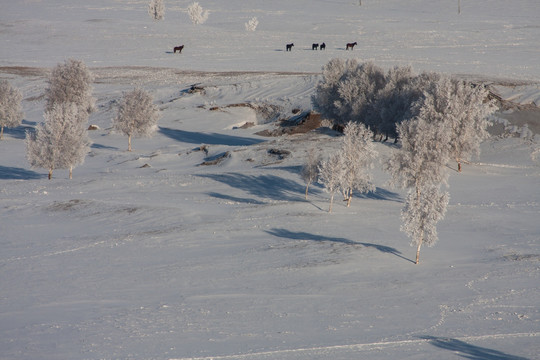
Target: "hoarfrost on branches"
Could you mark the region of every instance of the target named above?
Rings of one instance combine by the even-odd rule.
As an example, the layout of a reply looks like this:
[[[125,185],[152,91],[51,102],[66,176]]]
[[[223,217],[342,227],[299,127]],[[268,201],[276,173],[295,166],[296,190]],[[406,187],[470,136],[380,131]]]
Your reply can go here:
[[[330,203],[328,212],[332,212],[333,200],[335,193],[339,188],[344,171],[343,160],[342,156],[338,153],[332,155],[327,159],[322,161],[318,167],[319,175],[318,180],[324,187],[325,191],[330,194]]]
[[[204,9],[200,6],[198,2],[194,2],[188,6],[187,10],[192,23],[197,25],[199,24],[203,24],[207,20],[209,15],[209,11]]]
[[[349,122],[345,128],[342,147],[339,154],[343,158],[342,162],[343,168],[343,176],[340,182],[340,187],[348,206],[350,206],[354,190],[363,193],[376,190],[372,180],[371,174],[369,170],[373,168],[373,162],[377,155],[372,141],[373,133],[362,124]]]
[[[49,79],[49,86],[46,90],[45,95],[46,105],[45,107],[46,111],[51,111],[55,103],[74,103],[81,109],[89,114],[94,110],[95,104],[95,100],[92,96],[92,88],[93,76],[82,61],[73,59],[69,59],[65,63],[57,65],[53,70]]]
[[[259,23],[259,22],[257,18],[258,17],[254,17],[249,20],[249,21],[245,23],[245,27],[246,31],[255,31]]]
[[[140,88],[137,88],[132,91],[124,94],[118,109],[117,115],[113,120],[113,125],[114,129],[128,136],[128,151],[131,151],[131,140],[132,136],[150,136],[157,130],[157,122],[159,118],[159,109],[154,105],[152,96]]]
[[[164,3],[163,0],[151,0],[148,6],[148,12],[151,18],[155,20],[160,20],[164,19],[165,9]]]
[[[315,150],[311,148],[308,152],[308,157],[306,162],[303,166],[301,172],[301,176],[306,184],[305,197],[306,200],[308,198],[308,194],[309,186],[313,183],[317,181],[318,177],[318,166],[320,162],[320,156],[316,155]]]
[[[82,164],[90,148],[90,140],[85,126],[88,114],[73,103],[55,103],[51,109],[46,111],[44,115],[45,121],[37,126],[34,132],[27,132],[26,137],[26,155],[31,167],[44,168],[49,171],[49,179],[51,179],[54,169],[64,169],[69,168],[69,177],[72,178],[72,171],[73,167]]]
[[[4,127],[11,128],[19,126],[22,123],[23,113],[21,105],[22,97],[22,93],[11,85],[7,80],[0,80],[0,139],[3,139]]]

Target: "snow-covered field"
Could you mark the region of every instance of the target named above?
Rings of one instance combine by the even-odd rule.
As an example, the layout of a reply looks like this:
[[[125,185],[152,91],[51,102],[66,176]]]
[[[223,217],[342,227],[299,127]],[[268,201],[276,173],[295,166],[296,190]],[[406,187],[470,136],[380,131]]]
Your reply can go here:
[[[146,12],[147,0],[36,0],[0,1],[0,79],[7,79],[24,93],[24,122],[19,128],[6,129],[0,147],[0,359],[335,359],[435,359],[515,360],[540,359],[540,134],[540,25],[540,3],[536,0],[461,0],[461,14],[457,15],[457,1],[408,0],[348,0],[198,1],[211,14],[206,24],[192,25],[185,10],[191,1],[166,1],[165,19],[155,23]],[[304,134],[267,138],[255,133],[276,127],[276,119],[292,117],[292,109],[310,110],[313,91],[322,66],[333,57],[367,59],[384,68],[410,64],[417,71],[439,71],[487,83],[503,98],[524,105],[497,114],[496,136],[482,144],[482,153],[459,174],[449,163],[451,199],[447,215],[438,227],[440,240],[433,248],[422,248],[420,265],[413,265],[414,249],[399,228],[404,192],[390,187],[379,163],[374,170],[376,193],[355,197],[350,208],[338,202],[328,214],[329,197],[318,184],[312,187],[307,201],[299,171],[310,148],[327,154],[338,146],[340,138],[326,127]],[[43,120],[43,94],[51,67],[69,58],[82,59],[95,75],[94,92],[98,107],[88,121],[100,128],[91,132],[92,151],[70,181],[66,170],[56,170],[50,182],[44,169],[31,169],[25,158],[24,132]],[[151,93],[162,111],[158,131],[153,138],[133,139],[133,152],[127,152],[127,138],[109,131],[121,94],[138,85]],[[392,144],[376,143],[381,161],[396,149]],[[260,22],[255,32],[245,31],[244,24],[255,15]],[[227,152],[229,156],[219,165],[200,165]],[[327,51],[311,51],[311,43],[326,43]],[[172,47],[185,44],[183,54],[172,54]],[[346,42],[359,42],[353,51],[344,50]],[[272,153],[270,149],[290,151],[284,158]],[[291,52],[284,51],[286,42],[296,44]],[[188,92],[193,84],[205,92]],[[240,128],[250,121],[256,126]]]

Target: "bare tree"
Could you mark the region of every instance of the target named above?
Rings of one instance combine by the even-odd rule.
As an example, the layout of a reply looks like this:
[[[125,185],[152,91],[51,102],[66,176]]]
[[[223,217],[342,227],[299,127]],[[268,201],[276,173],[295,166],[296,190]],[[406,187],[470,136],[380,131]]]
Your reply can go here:
[[[87,113],[79,108],[76,104],[70,103],[57,103],[50,110],[46,111],[44,115],[45,121],[37,126],[34,132],[27,132],[26,139],[26,152],[27,158],[31,166],[35,167],[48,169],[49,173],[48,178],[51,179],[55,169],[62,169],[69,168],[69,178],[72,179],[72,171],[73,167],[83,163],[86,156],[89,150],[90,141],[88,137],[87,131],[84,125],[87,118]]]
[[[306,184],[305,196],[306,201],[308,197],[308,191],[310,184],[317,181],[318,177],[318,166],[320,162],[320,156],[317,156],[314,149],[310,149],[308,152],[307,162],[303,165],[301,172],[301,176]]]
[[[249,21],[245,23],[245,27],[246,31],[255,31],[259,23],[257,17],[252,17]]]
[[[93,76],[82,61],[73,59],[69,59],[63,64],[58,64],[53,70],[49,78],[49,86],[46,90],[45,95],[46,105],[45,107],[46,111],[51,111],[55,103],[75,103],[81,110],[85,111],[89,114],[94,110],[95,104],[95,100],[92,96],[92,88]]]
[[[165,8],[163,0],[151,0],[148,6],[148,12],[151,18],[155,20],[160,20],[164,19]]]
[[[157,122],[159,118],[159,109],[154,105],[152,96],[140,88],[137,88],[132,91],[124,94],[119,106],[117,115],[113,120],[113,125],[114,129],[128,136],[128,151],[131,151],[131,140],[132,136],[150,136],[157,130]]]
[[[23,113],[21,105],[22,97],[22,93],[17,89],[11,86],[11,84],[6,80],[0,80],[0,141],[3,137],[4,127],[10,128],[19,126],[22,123]]]

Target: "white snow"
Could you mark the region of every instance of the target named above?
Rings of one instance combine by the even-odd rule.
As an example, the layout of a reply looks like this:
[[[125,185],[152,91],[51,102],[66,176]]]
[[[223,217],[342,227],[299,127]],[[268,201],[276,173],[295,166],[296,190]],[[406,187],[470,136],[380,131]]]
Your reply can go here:
[[[540,3],[536,0],[461,1],[461,14],[457,15],[457,1],[403,0],[348,0],[198,1],[210,14],[204,25],[193,25],[186,11],[191,1],[165,1],[165,20],[153,21],[147,13],[148,0],[20,0],[0,3],[0,76],[23,91],[24,125],[5,131],[0,150],[0,359],[344,359],[539,359],[540,347],[540,159],[538,109],[540,94]],[[527,106],[528,136],[496,136],[482,144],[482,153],[458,174],[450,163],[449,211],[438,226],[439,242],[432,248],[422,248],[419,265],[413,265],[415,250],[399,227],[405,192],[388,187],[388,176],[378,163],[374,170],[375,193],[355,197],[348,209],[337,195],[332,214],[327,213],[329,196],[320,185],[312,185],[306,202],[299,170],[310,148],[327,153],[338,147],[340,139],[329,129],[273,138],[258,136],[257,131],[275,128],[278,119],[290,117],[293,109],[311,110],[311,97],[322,66],[333,57],[367,59],[384,68],[411,64],[416,71],[438,71],[487,83],[503,98]],[[93,150],[68,180],[68,170],[56,170],[49,182],[45,169],[31,169],[25,158],[24,132],[43,120],[43,94],[51,67],[70,58],[82,59],[96,76],[94,87],[98,110],[91,115]],[[159,130],[153,138],[133,138],[133,152],[127,152],[127,137],[110,132],[116,106],[123,93],[139,85],[152,94],[161,111]],[[499,114],[502,122],[524,133],[522,111],[518,108]],[[391,144],[375,143],[382,160],[395,148]],[[231,155],[218,165],[199,165],[227,152]],[[245,23],[255,16],[260,21],[255,31],[245,31]],[[288,150],[292,154],[282,160],[268,149]],[[311,43],[326,43],[327,51],[311,51]],[[344,51],[345,43],[358,41],[354,51]],[[185,44],[182,54],[172,54],[172,47]],[[205,89],[203,93],[189,93],[192,84]],[[285,52],[285,43],[294,42],[293,52]],[[266,117],[252,108],[266,109]],[[249,121],[254,127],[238,128]]]

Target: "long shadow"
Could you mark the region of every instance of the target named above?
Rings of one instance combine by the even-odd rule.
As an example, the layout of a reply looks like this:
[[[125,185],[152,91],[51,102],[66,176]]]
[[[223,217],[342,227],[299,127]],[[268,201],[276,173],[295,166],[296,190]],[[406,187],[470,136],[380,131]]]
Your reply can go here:
[[[465,342],[456,339],[427,336],[422,336],[421,339],[429,340],[430,344],[443,349],[458,353],[462,358],[474,360],[530,360],[523,357],[515,356],[496,350],[481,347],[469,344]]]
[[[46,176],[26,169],[20,168],[0,166],[0,179],[5,180],[25,180],[38,179]]]
[[[209,192],[208,195],[215,198],[231,201],[239,203],[244,203],[248,204],[261,205],[265,203],[258,200],[246,198],[235,197],[227,195],[214,192]]]
[[[250,138],[245,137],[233,136],[215,133],[208,133],[192,132],[164,127],[160,127],[159,132],[170,138],[181,142],[197,144],[219,145],[238,146],[244,146],[258,144],[267,140]]]
[[[401,202],[403,201],[399,194],[396,193],[376,186],[376,190],[372,192],[364,193],[362,194],[354,193],[354,197],[367,199],[380,200],[388,201]]]
[[[394,255],[403,259],[414,263],[414,261],[405,257],[401,255],[401,252],[394,248],[387,246],[377,244],[362,242],[354,241],[349,239],[334,237],[330,237],[303,232],[295,232],[285,229],[272,229],[270,230],[265,230],[265,232],[277,237],[285,238],[295,240],[307,240],[321,242],[336,242],[345,244],[350,245],[360,245],[366,247],[370,247],[375,249],[383,253],[388,253]]]
[[[13,128],[4,128],[4,134],[17,139],[25,139],[27,130],[32,131],[36,130],[34,128],[36,123],[23,120],[21,125]],[[27,126],[30,125],[32,126]]]
[[[230,186],[247,192],[258,197],[286,201],[298,201],[302,199],[299,195],[304,193],[304,186],[294,181],[286,179],[273,175],[264,175],[254,176],[237,173],[225,173],[223,174],[206,174],[196,175],[202,177],[209,178],[216,181],[224,183]]]

